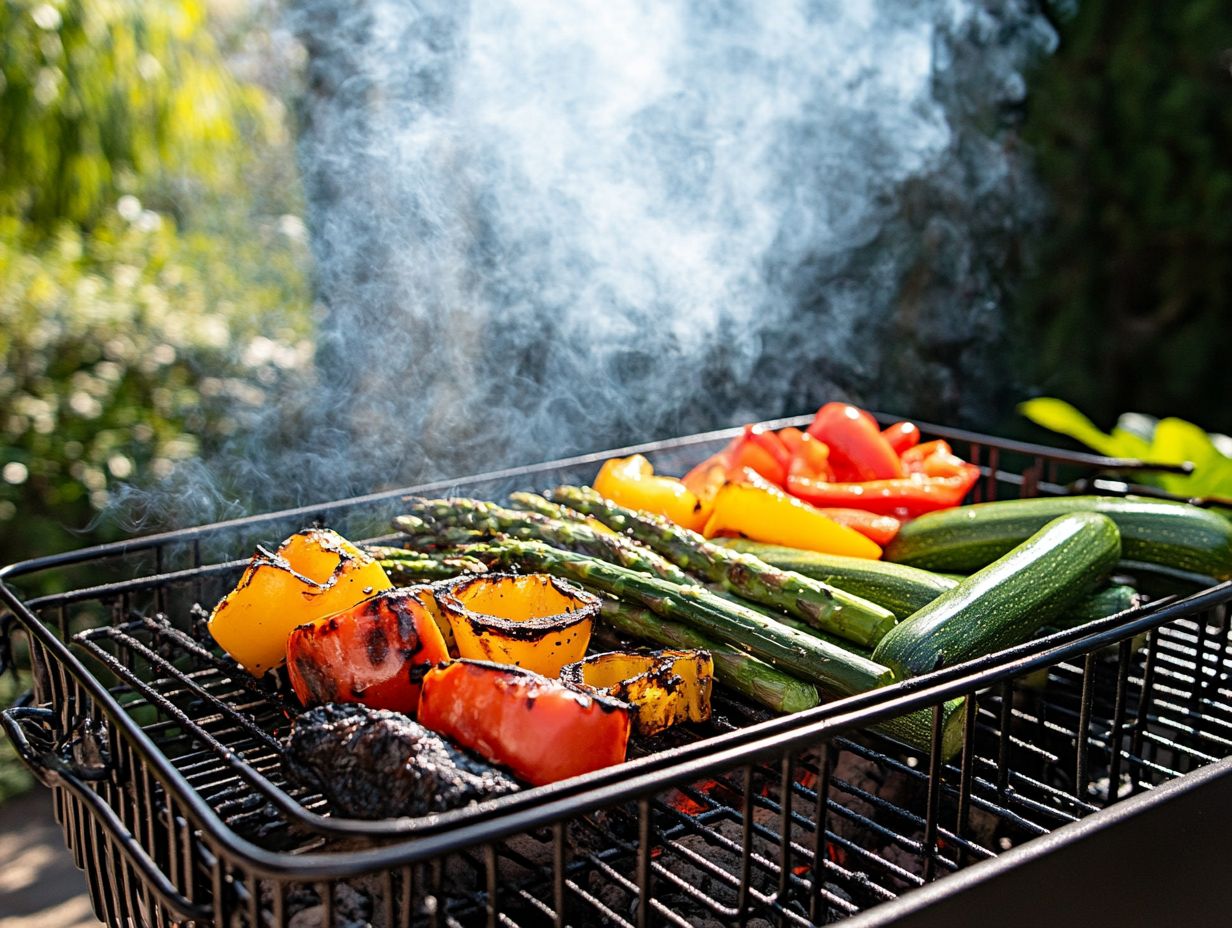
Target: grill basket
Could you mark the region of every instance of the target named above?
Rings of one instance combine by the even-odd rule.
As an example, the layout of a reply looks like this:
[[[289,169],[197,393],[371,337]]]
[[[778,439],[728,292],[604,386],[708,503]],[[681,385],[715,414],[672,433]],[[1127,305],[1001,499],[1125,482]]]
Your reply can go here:
[[[200,617],[233,585],[251,552],[309,524],[329,525],[352,539],[381,539],[404,494],[454,492],[486,497],[590,478],[604,453],[144,538],[16,564],[0,572],[0,594],[27,643],[35,683],[27,703],[5,711],[2,722],[22,757],[52,793],[54,809],[100,918],[111,926],[197,923],[254,928],[321,925],[809,925],[849,918],[852,925],[905,924],[925,906],[1027,862],[1063,839],[1076,841],[1224,774],[1232,749],[1232,642],[1227,614],[1232,582],[1208,588],[1193,577],[1142,575],[1134,578],[1155,597],[1137,610],[898,685],[780,718],[719,692],[712,723],[644,743],[627,765],[441,815],[364,823],[332,815],[326,800],[283,778],[278,745],[297,706],[279,678],[254,681],[218,653],[201,627]],[[974,500],[1064,492],[1065,484],[1126,463],[926,425],[925,437],[943,437],[984,472]],[[728,441],[725,431],[615,451],[647,453],[661,469],[678,472]],[[914,746],[879,733],[879,722],[913,711],[926,720]],[[21,590],[35,578],[65,592],[31,598]],[[950,734],[962,736],[958,751],[947,752]]]

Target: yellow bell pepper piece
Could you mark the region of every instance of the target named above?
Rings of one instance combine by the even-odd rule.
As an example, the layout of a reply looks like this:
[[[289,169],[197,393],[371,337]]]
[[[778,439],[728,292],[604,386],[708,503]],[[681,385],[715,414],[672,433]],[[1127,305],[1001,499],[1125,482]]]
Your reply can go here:
[[[234,590],[215,606],[207,625],[212,636],[223,649],[257,678],[285,662],[288,636],[298,626],[335,614],[393,586],[380,565],[337,533],[326,529],[311,529],[291,536],[273,553],[258,548]]]
[[[638,454],[625,458],[613,458],[604,463],[592,485],[597,492],[624,507],[659,514],[688,529],[699,531],[706,523],[708,510],[700,499],[678,479],[655,475],[651,463],[642,455]]]
[[[583,685],[612,696],[631,705],[635,709],[634,728],[642,736],[654,735],[677,723],[687,721],[701,722],[710,718],[713,680],[713,661],[709,652],[702,650],[678,650],[666,649],[649,653],[620,651],[597,654],[564,668],[561,675],[565,682]]]
[[[491,573],[458,578],[434,587],[434,603],[450,625],[458,655],[462,658],[516,665],[546,676],[557,677],[563,666],[584,656],[600,605],[598,598],[564,581],[545,574],[516,575]]]
[[[881,548],[863,535],[826,517],[814,507],[766,484],[726,483],[715,494],[712,513],[701,533],[708,538],[727,533],[734,533],[756,541],[825,553],[872,559],[881,558]]]

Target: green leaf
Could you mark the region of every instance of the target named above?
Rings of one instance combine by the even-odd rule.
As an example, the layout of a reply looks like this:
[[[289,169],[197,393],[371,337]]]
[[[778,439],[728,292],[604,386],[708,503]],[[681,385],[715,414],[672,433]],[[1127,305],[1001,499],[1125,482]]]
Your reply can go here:
[[[1190,462],[1196,467],[1192,475],[1163,475],[1160,484],[1169,492],[1187,496],[1232,496],[1232,460],[1221,453],[1206,432],[1197,425],[1175,417],[1162,419],[1156,428],[1151,448],[1152,459],[1172,463]]]
[[[1141,437],[1119,427],[1110,435],[1103,432],[1088,418],[1069,403],[1055,398],[1039,397],[1024,402],[1017,407],[1023,415],[1037,424],[1075,439],[1105,456],[1118,457],[1140,457],[1148,453],[1149,446]]]

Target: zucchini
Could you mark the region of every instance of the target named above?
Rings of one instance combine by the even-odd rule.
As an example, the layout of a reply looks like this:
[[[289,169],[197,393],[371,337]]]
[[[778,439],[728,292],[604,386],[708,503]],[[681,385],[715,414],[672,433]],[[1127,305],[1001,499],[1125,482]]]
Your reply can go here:
[[[1098,512],[1112,519],[1120,530],[1125,559],[1208,575],[1220,579],[1232,578],[1232,523],[1211,512],[1189,504],[1133,497],[1070,496],[1015,500],[977,504],[927,514],[905,524],[884,553],[885,559],[921,568],[962,573],[974,571],[997,559],[1055,518],[1074,512]]]
[[[958,581],[913,567],[882,561],[833,555],[733,538],[713,539],[725,547],[753,555],[763,561],[781,569],[799,573],[875,603],[893,612],[898,619],[906,618],[954,586]]]
[[[724,546],[756,557],[781,569],[794,571],[821,581],[889,609],[901,621],[957,585],[964,576],[938,573],[902,564],[827,554],[735,538],[713,539]],[[1136,606],[1136,591],[1130,586],[1114,585],[1075,602],[1072,611],[1073,620],[1059,626],[1068,628]],[[842,639],[831,638],[836,643],[862,655],[869,652]],[[766,612],[781,621],[782,615]]]
[[[1077,601],[1061,616],[1051,623],[1054,630],[1069,629],[1123,612],[1141,605],[1142,598],[1134,587],[1123,584],[1113,584],[1100,591]]]
[[[931,743],[933,710],[926,708],[874,724],[872,728],[876,731],[894,738],[920,751],[929,752]],[[964,734],[965,697],[948,700],[942,707],[942,731],[941,758],[944,763],[950,761],[962,747]]]
[[[1106,576],[1121,555],[1120,536],[1115,522],[1100,513],[1078,512],[1051,521],[1021,544],[972,575],[893,628],[874,649],[873,660],[891,668],[899,678],[914,676],[978,657],[1027,640],[1072,603],[1090,591]]]

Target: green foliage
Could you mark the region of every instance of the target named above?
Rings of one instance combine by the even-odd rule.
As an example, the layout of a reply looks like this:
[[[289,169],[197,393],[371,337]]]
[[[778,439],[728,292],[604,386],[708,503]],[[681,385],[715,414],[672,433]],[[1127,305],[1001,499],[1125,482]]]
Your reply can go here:
[[[1174,417],[1157,420],[1152,417],[1133,413],[1123,415],[1110,433],[1105,433],[1071,404],[1052,398],[1036,398],[1021,404],[1018,410],[1036,424],[1068,436],[1109,457],[1135,458],[1152,463],[1170,464],[1193,463],[1194,471],[1189,475],[1161,473],[1136,475],[1135,479],[1146,481],[1178,496],[1232,498],[1232,440],[1223,435],[1211,435],[1193,423]]]
[[[245,415],[271,405],[293,371],[311,362],[307,255],[291,169],[292,155],[279,104],[258,86],[234,79],[207,26],[203,0],[49,0],[12,0],[0,6],[0,223],[0,563],[104,540],[117,529],[93,520],[119,482],[147,485],[169,474],[178,462],[206,455],[243,424]],[[251,38],[253,22],[231,23]]]
[[[199,0],[12,0],[0,5],[0,156],[0,212],[18,216],[46,232],[64,220],[89,226],[118,198],[167,168],[217,183],[228,152],[246,127],[264,118],[260,91],[237,85],[222,67],[212,38],[204,26],[205,4]]]
[[[1232,405],[1227,403],[1226,360],[1232,353],[1232,263],[1226,259],[1232,244],[1232,11],[1226,0],[1180,0],[1170,3],[1082,0],[1075,15],[1060,22],[1061,45],[1056,55],[1043,62],[1032,83],[1026,134],[1055,212],[1024,313],[1032,334],[1025,341],[1038,383],[1048,392],[1079,401],[1099,419],[1109,419],[1126,406],[1158,415],[1179,411],[1223,431],[1232,431]]]
[[[139,211],[130,222],[112,211],[88,235],[66,224],[46,241],[32,247],[15,219],[0,219],[0,428],[5,462],[0,473],[0,526],[20,518],[21,534],[0,530],[0,561],[83,544],[65,528],[83,527],[108,501],[108,484],[167,476],[177,461],[201,455],[243,421],[243,411],[261,409],[286,372],[304,365],[312,357],[303,307],[308,303],[299,243],[275,227],[246,229],[244,239],[179,232],[156,214]]]

